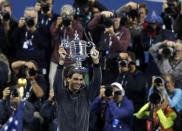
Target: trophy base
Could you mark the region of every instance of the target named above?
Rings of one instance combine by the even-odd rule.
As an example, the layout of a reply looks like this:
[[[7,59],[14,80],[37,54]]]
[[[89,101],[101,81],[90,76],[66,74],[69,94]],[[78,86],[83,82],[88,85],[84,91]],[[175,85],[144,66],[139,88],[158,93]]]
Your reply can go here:
[[[73,69],[80,71],[78,72],[83,72],[84,73],[88,72],[88,69],[84,67],[76,67]]]

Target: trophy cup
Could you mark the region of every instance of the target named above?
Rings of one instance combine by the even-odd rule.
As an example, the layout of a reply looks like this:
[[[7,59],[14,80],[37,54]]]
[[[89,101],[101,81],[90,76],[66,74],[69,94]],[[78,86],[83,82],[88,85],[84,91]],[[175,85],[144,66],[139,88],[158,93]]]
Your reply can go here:
[[[83,61],[87,58],[89,53],[87,53],[87,48],[92,46],[95,47],[94,43],[90,41],[89,42],[83,41],[85,40],[80,40],[79,36],[77,32],[78,31],[75,31],[74,38],[74,40],[70,41],[71,42],[65,44],[64,42],[63,45],[64,47],[69,49],[69,55],[68,57],[73,61],[77,64],[76,65],[74,69],[79,70],[83,72],[87,72],[87,69],[86,68],[82,66],[82,61]]]

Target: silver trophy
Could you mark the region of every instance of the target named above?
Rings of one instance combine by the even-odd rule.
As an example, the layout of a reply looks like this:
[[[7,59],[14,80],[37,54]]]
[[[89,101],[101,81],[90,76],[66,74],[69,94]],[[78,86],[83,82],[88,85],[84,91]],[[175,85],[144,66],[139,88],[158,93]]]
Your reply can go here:
[[[78,70],[82,71],[83,72],[87,72],[87,69],[86,68],[82,66],[82,61],[83,61],[87,58],[89,53],[87,53],[87,48],[93,46],[95,47],[95,44],[92,42],[91,41],[87,42],[83,40],[80,40],[79,35],[77,32],[78,31],[75,31],[74,38],[75,39],[66,44],[67,46],[68,44],[69,52],[69,56],[67,57],[71,58],[72,61],[76,62],[76,64],[75,69]],[[93,53],[94,55],[94,52],[90,52]]]

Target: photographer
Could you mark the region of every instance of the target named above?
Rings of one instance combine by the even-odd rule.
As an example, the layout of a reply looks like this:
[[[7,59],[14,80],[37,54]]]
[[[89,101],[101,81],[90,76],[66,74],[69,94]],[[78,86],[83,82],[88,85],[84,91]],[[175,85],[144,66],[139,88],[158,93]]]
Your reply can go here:
[[[40,26],[42,25],[48,27],[49,30],[51,26],[54,21],[56,21],[56,20],[58,16],[58,15],[53,12],[53,6],[54,0],[37,0],[36,4],[35,5],[35,9],[38,13],[38,25]]]
[[[93,63],[94,64],[92,81],[90,82],[89,86],[85,85],[84,76],[83,72],[75,68],[71,68],[68,72],[67,78],[66,78],[68,83],[66,87],[64,85],[63,71],[65,58],[67,54],[67,53],[63,47],[59,47],[59,53],[60,57],[59,64],[57,67],[54,84],[54,93],[58,108],[58,129],[61,131],[88,131],[89,125],[90,104],[90,102],[94,100],[97,94],[102,80],[102,76],[101,71],[99,64],[99,52],[93,47],[90,52],[91,56]]]
[[[125,91],[125,95],[133,102],[134,110],[134,112],[138,111],[143,105],[146,101],[147,94],[148,90],[148,83],[145,75],[140,69],[139,71],[137,63],[135,60],[135,56],[133,53],[129,52],[127,53],[120,53],[119,68],[119,74],[117,77],[116,81],[122,85]],[[145,122],[142,120],[134,119],[132,130],[138,131],[145,130]],[[138,95],[139,94],[141,95]]]
[[[181,80],[182,74],[181,70],[182,66],[182,45],[180,41],[173,42],[171,41],[167,41],[167,40],[158,43],[152,46],[149,50],[159,69],[161,74],[170,74],[174,76],[175,81],[177,85],[176,86],[177,88],[181,88]]]
[[[100,115],[103,120],[104,124],[102,128],[99,130],[106,131],[132,131],[132,117],[134,110],[133,103],[125,96],[125,92],[120,83],[115,82],[110,85],[112,86],[106,86],[104,90],[100,90],[100,94],[99,95],[94,101],[92,104],[92,112],[94,112]]]
[[[29,102],[34,106],[34,114],[33,125],[35,125],[31,127],[31,130],[40,130],[42,129],[43,119],[39,112],[42,105],[47,96],[45,95],[48,94],[48,89],[47,82],[43,75],[42,74],[41,70],[39,70],[37,65],[36,62],[32,61],[16,61],[12,63],[12,68],[15,73],[16,77],[15,79],[17,82],[18,86],[23,86],[24,92],[23,90],[22,97],[22,98],[26,99]]]
[[[136,118],[141,119],[143,119],[142,118],[146,120],[146,127],[147,131],[151,131],[156,130],[164,131],[173,130],[174,123],[177,115],[176,114],[174,110],[169,106],[168,101],[166,98],[164,90],[164,82],[162,78],[158,77],[153,77],[152,82],[152,86],[149,92],[149,99],[148,103],[143,106],[137,113],[135,113]]]
[[[7,56],[10,61],[11,62],[14,56],[15,52],[13,46],[14,48],[13,43],[13,33],[17,26],[17,22],[12,18],[12,8],[10,4],[11,3],[6,2],[2,2],[1,6],[0,7],[0,40],[2,43],[0,45],[0,50]]]
[[[49,47],[48,38],[46,37],[44,28],[38,27],[37,24],[37,20],[38,18],[36,10],[32,7],[26,7],[24,11],[24,17],[21,17],[18,24],[18,29],[17,27],[13,35],[14,40],[15,52],[15,57],[14,55],[15,60],[26,60],[24,61],[32,60],[36,61],[38,63],[38,67],[41,71],[42,70],[43,75],[47,76],[49,63],[47,60],[47,48]]]
[[[41,74],[41,73],[38,68],[34,61],[16,61],[12,63],[12,68],[16,75],[17,79],[22,78],[27,80],[27,83],[25,85],[24,97],[35,106],[38,111],[39,109],[39,102],[41,102],[41,98],[43,101],[46,97],[47,91],[48,93],[48,88],[46,83],[47,83],[45,79]]]
[[[3,98],[4,99],[0,100],[0,129],[8,120],[16,111],[21,101],[22,100],[20,96],[20,92],[19,88],[15,85],[15,86],[6,87],[3,91]],[[26,101],[24,101],[25,103],[23,118],[23,129],[20,130],[26,130],[28,131],[32,125],[33,117],[34,108],[32,104],[30,102]]]
[[[93,16],[98,15],[101,11],[108,10],[100,1],[94,0],[74,0],[73,6],[75,9],[75,19],[81,22],[83,26],[83,27],[87,27],[88,23],[90,22],[93,17]]]
[[[121,52],[125,52],[127,49],[131,39],[130,33],[128,29],[123,25],[121,25],[121,20],[120,16],[116,15],[109,11],[102,11],[101,13],[93,18],[88,25],[88,27],[91,31],[93,36],[94,43],[96,43],[96,47],[98,48],[101,55],[101,60],[103,75],[103,84],[107,84],[112,82],[116,80],[114,79],[112,79],[116,77],[118,71],[117,68],[117,64],[116,60],[119,53]]]

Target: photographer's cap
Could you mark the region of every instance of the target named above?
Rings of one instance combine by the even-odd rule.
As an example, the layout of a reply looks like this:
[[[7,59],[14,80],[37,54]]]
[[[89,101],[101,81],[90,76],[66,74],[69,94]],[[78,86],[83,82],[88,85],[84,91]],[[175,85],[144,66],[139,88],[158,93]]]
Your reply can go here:
[[[121,84],[117,82],[115,82],[111,84],[111,86],[115,86],[121,90],[122,94],[120,95],[124,96],[125,95],[125,91]]]

